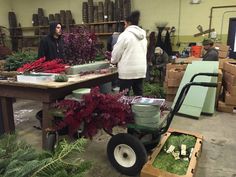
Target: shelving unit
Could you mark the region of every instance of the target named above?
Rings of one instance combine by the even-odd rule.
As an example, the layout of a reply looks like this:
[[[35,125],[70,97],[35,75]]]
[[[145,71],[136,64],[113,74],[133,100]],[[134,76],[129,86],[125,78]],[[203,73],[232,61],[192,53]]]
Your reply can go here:
[[[107,24],[111,24],[124,23],[123,19],[122,21],[115,21],[101,22],[87,23],[83,23],[86,25],[94,25]]]
[[[45,26],[38,26],[24,27],[20,27],[8,28],[8,30],[20,30],[24,32],[28,32],[32,31],[33,32],[37,30],[38,35],[33,35],[31,34],[27,35],[21,34],[22,35],[7,36],[13,39],[17,39],[20,45],[19,48],[21,51],[23,47],[39,46],[38,45],[40,39],[48,34],[49,25]],[[112,35],[114,31],[116,31],[117,24],[122,24],[125,22],[123,21],[109,21],[107,22],[99,22],[91,23],[77,24],[73,24],[69,25],[69,30],[73,27],[84,25],[88,26],[91,30],[91,31],[95,32],[95,35],[102,37],[104,37]],[[99,28],[100,28],[104,29],[100,32]],[[63,25],[64,28],[66,28],[66,25]],[[28,44],[32,44],[33,45],[28,45]],[[104,26],[107,25],[106,27]]]
[[[117,25],[121,25],[122,24],[119,28],[122,28],[123,25],[124,23],[123,19],[122,21],[116,21],[100,22],[88,23],[84,23],[84,25],[87,25],[90,29],[91,31],[96,32],[94,33],[98,36],[107,36],[112,35],[113,32],[117,31]]]

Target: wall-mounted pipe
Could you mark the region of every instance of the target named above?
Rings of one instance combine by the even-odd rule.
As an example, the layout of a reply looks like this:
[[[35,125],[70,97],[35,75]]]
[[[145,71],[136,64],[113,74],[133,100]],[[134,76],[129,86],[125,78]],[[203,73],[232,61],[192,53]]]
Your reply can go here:
[[[211,9],[209,19],[210,17],[209,26],[209,31],[211,29],[212,23],[212,19],[213,15],[212,17],[213,13],[213,10],[216,9],[227,8],[231,8],[236,7],[236,5],[231,5],[227,6],[215,6],[211,7]],[[210,32],[208,36],[209,38],[210,36]]]
[[[178,28],[177,26],[178,33],[176,46],[177,45],[179,48],[180,44],[180,33],[181,19],[181,15],[182,7],[181,9],[182,3],[182,2],[183,1],[179,0],[179,6],[178,19]]]

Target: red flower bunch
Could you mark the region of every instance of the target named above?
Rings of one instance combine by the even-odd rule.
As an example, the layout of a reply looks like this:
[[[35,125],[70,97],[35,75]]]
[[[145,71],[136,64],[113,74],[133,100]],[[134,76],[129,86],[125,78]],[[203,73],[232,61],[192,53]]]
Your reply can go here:
[[[72,100],[63,100],[57,103],[56,103],[55,107],[64,111],[65,117],[61,122],[56,125],[57,129],[61,129],[67,126],[69,131],[69,135],[72,136],[76,133],[80,126],[83,124],[84,128],[82,133],[84,136],[92,138],[96,134],[99,129],[104,129],[111,133],[113,127],[126,125],[128,123],[133,122],[133,118],[131,109],[130,104],[125,104],[121,99],[123,95],[122,93],[116,94],[104,94],[100,93],[99,88],[98,87],[91,89],[91,93],[83,96],[83,101],[79,102]]]
[[[45,57],[43,57],[33,62],[24,64],[24,65],[16,70],[19,72],[28,72],[32,71],[35,72],[52,73],[60,73],[65,71],[66,69],[65,67],[68,65],[61,63],[64,62],[60,59],[56,59],[48,61],[46,61]]]
[[[89,63],[95,60],[98,50],[97,43],[97,38],[95,34],[90,32],[88,28],[85,26],[80,26],[73,29],[73,27],[70,33],[64,33],[63,35],[64,45],[64,49],[65,57],[64,62],[70,64],[68,65],[73,65]]]

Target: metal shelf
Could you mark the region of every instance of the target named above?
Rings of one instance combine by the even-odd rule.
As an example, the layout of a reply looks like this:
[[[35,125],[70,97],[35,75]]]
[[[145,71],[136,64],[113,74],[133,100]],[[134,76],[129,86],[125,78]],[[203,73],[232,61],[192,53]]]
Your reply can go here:
[[[122,21],[114,21],[100,22],[88,23],[84,23],[84,25],[95,25],[108,24],[113,24],[120,23],[124,23],[123,19]]]

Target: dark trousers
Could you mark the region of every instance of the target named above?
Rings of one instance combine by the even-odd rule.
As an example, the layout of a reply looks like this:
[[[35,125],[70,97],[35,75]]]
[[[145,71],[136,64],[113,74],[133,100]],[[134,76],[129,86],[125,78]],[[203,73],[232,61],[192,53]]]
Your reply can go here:
[[[128,89],[128,91],[127,95],[129,95],[129,91],[131,90],[131,87],[133,91],[135,96],[142,96],[143,94],[143,78],[139,79],[127,79],[129,80],[123,79],[119,79],[120,92],[126,90],[124,89]]]

